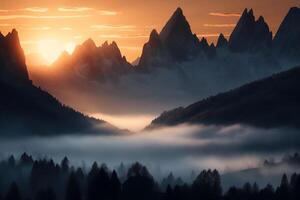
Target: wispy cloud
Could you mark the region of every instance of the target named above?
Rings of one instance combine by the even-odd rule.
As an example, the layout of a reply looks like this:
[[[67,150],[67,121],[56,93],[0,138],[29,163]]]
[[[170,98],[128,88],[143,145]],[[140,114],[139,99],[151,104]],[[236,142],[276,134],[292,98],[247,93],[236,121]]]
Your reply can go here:
[[[237,25],[235,24],[205,24],[202,26],[209,27],[234,27]]]
[[[63,19],[80,18],[84,18],[92,16],[93,15],[45,15],[41,16],[35,15],[0,15],[0,20],[18,19]]]
[[[41,13],[49,11],[48,10],[48,8],[38,7],[27,7],[29,8],[19,9],[22,10],[32,12],[37,12]]]
[[[49,30],[52,28],[48,26],[43,26],[41,27],[33,27],[27,28],[30,30]]]
[[[13,9],[0,9],[0,12],[6,12],[4,13],[11,12],[25,11],[30,12],[36,12],[40,13],[47,12],[48,10],[48,8],[42,7],[26,7],[28,8]]]
[[[91,26],[90,27],[90,28],[100,30],[110,30],[125,31],[131,31],[135,29],[137,27],[134,25],[120,25],[116,26],[112,25],[93,25]]]
[[[105,10],[101,10],[99,11],[100,15],[110,16],[114,16],[118,14],[118,13],[114,11]]]
[[[102,34],[98,37],[104,38],[108,38],[119,39],[123,39],[138,38],[147,38],[150,36],[146,35],[126,35],[110,34]]]
[[[236,13],[232,13],[218,12],[211,12],[208,14],[212,16],[225,17],[240,17],[241,15],[242,14]]]
[[[58,11],[63,12],[82,12],[87,11],[94,10],[93,8],[87,7],[61,7],[57,9]]]
[[[73,29],[70,27],[63,27],[61,28],[60,29],[60,30],[65,31],[71,31]]]
[[[9,27],[16,26],[14,24],[0,24],[0,27]]]

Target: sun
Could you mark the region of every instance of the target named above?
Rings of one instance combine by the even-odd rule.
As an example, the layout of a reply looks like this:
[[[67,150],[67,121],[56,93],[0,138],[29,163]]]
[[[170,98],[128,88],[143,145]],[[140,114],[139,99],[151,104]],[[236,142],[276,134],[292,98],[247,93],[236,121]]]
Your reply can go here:
[[[73,42],[68,42],[64,43],[60,41],[57,39],[43,39],[38,41],[37,49],[39,53],[43,58],[45,60],[47,65],[49,65],[53,63],[61,54],[64,51],[68,51],[66,52],[72,53],[75,47],[75,43]]]

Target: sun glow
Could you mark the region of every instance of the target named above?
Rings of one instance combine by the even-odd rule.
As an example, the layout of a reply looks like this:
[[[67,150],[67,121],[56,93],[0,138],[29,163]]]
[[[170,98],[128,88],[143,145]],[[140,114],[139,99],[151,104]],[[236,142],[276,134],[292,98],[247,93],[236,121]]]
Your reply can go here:
[[[75,43],[73,42],[64,43],[56,39],[41,39],[43,40],[39,40],[37,44],[37,49],[39,53],[47,63],[45,63],[49,65],[51,64],[60,56],[63,51],[67,51],[68,53],[72,53],[75,47]]]

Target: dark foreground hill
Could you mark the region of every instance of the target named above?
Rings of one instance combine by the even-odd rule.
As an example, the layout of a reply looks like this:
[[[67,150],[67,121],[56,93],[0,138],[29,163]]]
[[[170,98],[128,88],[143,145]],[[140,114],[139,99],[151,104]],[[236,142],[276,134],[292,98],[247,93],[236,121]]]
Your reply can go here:
[[[297,67],[290,70],[271,76],[267,78],[250,83],[236,89],[207,98],[188,106],[185,108],[181,107],[164,113],[154,120],[148,128],[152,128],[160,126],[171,126],[184,123],[199,124],[212,124],[221,125],[244,124],[253,126],[266,128],[279,127],[287,127],[300,128],[300,119],[299,115],[300,109],[300,67]]]

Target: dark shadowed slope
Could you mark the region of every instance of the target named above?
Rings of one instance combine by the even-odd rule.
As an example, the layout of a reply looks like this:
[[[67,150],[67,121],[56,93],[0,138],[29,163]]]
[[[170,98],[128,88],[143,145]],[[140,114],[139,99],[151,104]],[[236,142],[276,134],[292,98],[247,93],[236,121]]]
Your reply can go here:
[[[164,113],[153,121],[149,127],[150,128],[167,125],[168,126],[177,125],[183,123],[212,124],[228,125],[235,124],[243,124],[266,128],[275,127],[289,127],[300,128],[300,119],[299,115],[300,111],[300,67],[296,67],[288,71],[280,73],[264,79],[247,84],[234,90],[204,99],[185,108],[178,108]]]
[[[96,131],[100,133],[108,133],[113,131],[102,127],[98,129],[96,127],[101,125],[105,125],[104,121],[100,121],[89,118],[78,112],[68,107],[63,105],[48,93],[34,86],[28,77],[27,68],[25,63],[24,54],[19,42],[18,34],[16,30],[14,30],[6,36],[0,35],[0,90],[1,94],[0,103],[0,135],[16,135],[33,134],[38,135],[55,134],[79,132],[89,132]]]

